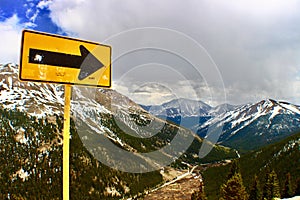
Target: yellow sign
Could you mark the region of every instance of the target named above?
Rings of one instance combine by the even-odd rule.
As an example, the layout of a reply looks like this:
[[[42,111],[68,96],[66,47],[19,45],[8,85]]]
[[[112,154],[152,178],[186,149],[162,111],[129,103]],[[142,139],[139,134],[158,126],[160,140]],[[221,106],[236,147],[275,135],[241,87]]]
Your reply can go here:
[[[28,30],[23,30],[22,43],[19,78],[23,81],[34,81],[51,83],[70,84],[103,87],[111,87],[111,47],[109,46],[87,41],[45,33]]]

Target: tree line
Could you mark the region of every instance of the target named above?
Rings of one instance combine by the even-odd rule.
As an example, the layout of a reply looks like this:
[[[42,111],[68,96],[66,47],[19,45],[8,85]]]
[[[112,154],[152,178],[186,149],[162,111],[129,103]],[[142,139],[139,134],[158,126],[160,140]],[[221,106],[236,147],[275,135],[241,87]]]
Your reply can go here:
[[[265,173],[264,180],[263,184],[261,184],[256,174],[253,177],[252,183],[248,191],[247,190],[243,183],[242,174],[241,175],[239,164],[237,160],[234,160],[230,168],[228,173],[226,182],[220,187],[220,195],[219,200],[272,200],[278,198],[288,198],[300,195],[300,178],[293,184],[292,178],[290,173],[287,172],[283,187],[281,189],[279,182],[276,172],[273,169],[267,168]],[[204,187],[202,181],[199,188],[199,189],[192,194],[191,200],[206,200],[208,199],[205,193]]]

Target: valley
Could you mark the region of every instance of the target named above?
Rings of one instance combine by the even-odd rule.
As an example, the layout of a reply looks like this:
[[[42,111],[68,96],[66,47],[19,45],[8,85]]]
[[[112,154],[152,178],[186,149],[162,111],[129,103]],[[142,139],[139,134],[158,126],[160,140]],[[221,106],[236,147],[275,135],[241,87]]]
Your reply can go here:
[[[172,180],[169,181],[165,184],[153,190],[148,192],[143,199],[147,200],[168,199],[180,200],[183,199],[190,200],[193,192],[199,189],[200,183],[202,182],[201,175],[196,172],[194,172],[195,167],[192,169],[183,171]]]

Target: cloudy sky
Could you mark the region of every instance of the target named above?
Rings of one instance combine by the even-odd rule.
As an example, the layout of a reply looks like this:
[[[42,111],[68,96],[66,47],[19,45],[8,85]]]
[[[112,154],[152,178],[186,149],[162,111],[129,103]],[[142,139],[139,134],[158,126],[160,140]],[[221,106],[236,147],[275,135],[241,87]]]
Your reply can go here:
[[[202,100],[212,105],[228,102],[232,104],[239,104],[258,101],[262,99],[269,98],[288,101],[300,105],[300,1],[296,0],[183,0],[132,0],[128,1],[120,0],[51,0],[47,1],[33,0],[0,0],[0,63],[19,62],[21,31],[26,28],[46,32],[69,36],[111,45],[113,50],[113,88],[129,96],[138,103],[149,104],[159,104],[178,97]]]

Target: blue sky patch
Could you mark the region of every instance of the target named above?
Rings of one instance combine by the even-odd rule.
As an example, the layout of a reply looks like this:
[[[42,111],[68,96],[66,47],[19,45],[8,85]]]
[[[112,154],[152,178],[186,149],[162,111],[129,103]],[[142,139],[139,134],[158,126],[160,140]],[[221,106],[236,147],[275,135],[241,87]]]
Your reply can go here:
[[[16,14],[20,21],[18,22],[21,24],[30,24],[32,25],[26,28],[28,28],[33,29],[39,31],[54,33],[61,33],[65,35],[62,30],[63,29],[59,28],[56,24],[54,24],[49,16],[50,15],[50,11],[47,7],[39,8],[37,6],[40,1],[41,0],[19,0],[15,1],[9,0],[1,0],[0,17],[0,21],[5,21],[6,19],[11,17]]]

